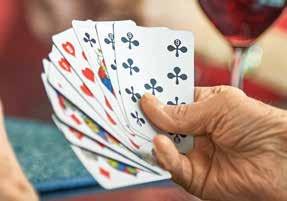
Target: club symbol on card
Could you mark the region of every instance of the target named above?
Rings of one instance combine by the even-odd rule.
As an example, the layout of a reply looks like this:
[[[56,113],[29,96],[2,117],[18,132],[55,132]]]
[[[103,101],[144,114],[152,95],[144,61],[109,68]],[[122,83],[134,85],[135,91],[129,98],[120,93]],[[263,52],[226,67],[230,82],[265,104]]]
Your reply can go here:
[[[92,48],[96,43],[96,40],[95,39],[91,37],[89,33],[85,33],[85,36],[83,38],[84,42],[89,43],[89,44]]]
[[[152,78],[151,80],[150,78],[150,83],[144,85],[145,89],[148,90],[152,90],[152,94],[155,95],[157,91],[159,93],[163,92],[163,88],[161,86],[157,86],[157,82],[156,80]]]
[[[130,32],[129,32],[125,35],[128,37],[122,37],[121,40],[123,43],[128,43],[128,48],[131,49],[132,49],[132,45],[137,46],[139,46],[139,41],[137,40],[133,40],[133,36],[134,37],[132,33]]]
[[[136,103],[138,99],[139,100],[141,97],[141,95],[140,94],[135,92],[134,89],[134,88],[132,85],[130,89],[126,88],[125,91],[127,94],[131,95],[131,100]]]
[[[136,74],[137,73],[141,70],[136,66],[133,66],[134,62],[133,60],[129,58],[127,61],[128,62],[125,62],[122,64],[123,68],[128,69],[129,69],[130,75],[133,75],[133,70]]]
[[[136,122],[140,127],[144,126],[142,125],[145,124],[145,120],[143,118],[139,117],[139,115],[137,111],[134,112],[136,113],[132,113],[131,111],[130,115],[131,115],[133,119],[135,119]]]
[[[186,137],[187,136],[182,134],[168,133],[175,143],[178,144],[181,142],[181,139]],[[174,102],[172,101],[168,101],[167,103],[168,105],[172,105],[187,104],[184,102],[179,103],[179,98],[177,97],[175,97],[175,101]]]
[[[111,64],[111,68],[114,70],[117,70],[117,66],[116,61],[114,58],[114,62],[115,63]]]
[[[186,138],[186,135],[180,134],[168,133],[174,142],[174,143],[178,144],[182,142],[180,141],[184,138]]]
[[[180,52],[185,53],[188,51],[186,47],[185,46],[181,46],[181,41],[179,39],[175,39],[177,40],[174,40],[174,46],[172,45],[170,45],[167,47],[168,51],[172,52],[175,51],[175,56],[178,57],[179,57],[179,54]]]
[[[179,103],[179,99],[176,95],[174,103],[173,101],[168,101],[167,104],[170,105],[174,105],[183,104],[187,104],[184,102]]]
[[[176,81],[176,85],[180,84],[179,83],[180,78],[182,80],[187,80],[187,75],[183,73],[181,75],[181,69],[179,67],[175,67],[173,70],[173,73],[168,73],[167,76],[169,79],[174,79],[174,77]]]
[[[104,39],[104,42],[109,45],[110,43],[112,45],[112,49],[115,50],[115,45],[114,34],[110,33],[109,33],[107,38]]]

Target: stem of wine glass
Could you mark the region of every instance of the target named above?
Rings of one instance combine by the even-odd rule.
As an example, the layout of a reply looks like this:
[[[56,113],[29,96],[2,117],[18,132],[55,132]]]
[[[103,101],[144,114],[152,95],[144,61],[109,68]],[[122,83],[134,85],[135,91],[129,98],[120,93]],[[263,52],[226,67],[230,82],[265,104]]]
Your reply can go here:
[[[234,55],[233,62],[231,68],[231,85],[238,88],[243,89],[243,84],[244,70],[244,66],[242,61],[244,53],[246,49],[244,48],[234,48]]]

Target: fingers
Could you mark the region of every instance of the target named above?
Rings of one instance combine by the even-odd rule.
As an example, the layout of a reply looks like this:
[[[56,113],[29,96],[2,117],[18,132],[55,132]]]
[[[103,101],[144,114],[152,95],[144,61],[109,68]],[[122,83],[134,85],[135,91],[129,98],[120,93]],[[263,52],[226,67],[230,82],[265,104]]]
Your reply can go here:
[[[154,144],[154,149],[157,160],[160,165],[165,169],[170,172],[174,181],[182,186],[187,189],[189,186],[191,181],[192,175],[192,168],[190,163],[187,157],[179,153],[174,145],[171,141],[170,139],[165,136],[161,135],[157,135],[153,140]]]
[[[196,102],[205,101],[211,98],[216,95],[220,94],[224,92],[227,92],[241,95],[245,95],[243,91],[237,88],[231,87],[232,86],[221,85],[223,86],[207,87],[195,87],[194,93],[194,101]]]
[[[229,86],[220,86],[216,87],[195,87],[195,103],[191,104],[181,105],[173,106],[175,105],[166,105],[161,103],[157,98],[150,94],[145,94],[142,98],[140,104],[143,111],[148,119],[157,127],[167,132],[175,133],[198,135],[203,135],[201,134],[212,132],[214,127],[218,121],[222,118],[223,114],[227,113],[226,111],[228,108],[226,101],[233,97],[242,96],[243,92],[242,91]]]
[[[204,189],[206,180],[209,174],[212,161],[211,160],[210,152],[207,150],[206,143],[207,138],[202,138],[200,143],[196,145],[204,145],[205,149],[202,153],[195,150],[185,155],[180,154],[171,140],[167,137],[163,135],[157,135],[153,140],[154,146],[154,150],[156,158],[160,166],[164,169],[170,172],[174,181],[175,182],[183,187],[187,191],[191,193],[196,196],[201,197]]]
[[[142,98],[140,103],[143,111],[148,119],[157,127],[167,132],[176,133],[187,134],[185,135],[192,134],[203,134],[206,129],[206,124],[211,115],[212,108],[206,103],[201,102],[193,104],[181,105],[176,106],[166,105],[162,104],[157,98],[149,94],[145,94]]]

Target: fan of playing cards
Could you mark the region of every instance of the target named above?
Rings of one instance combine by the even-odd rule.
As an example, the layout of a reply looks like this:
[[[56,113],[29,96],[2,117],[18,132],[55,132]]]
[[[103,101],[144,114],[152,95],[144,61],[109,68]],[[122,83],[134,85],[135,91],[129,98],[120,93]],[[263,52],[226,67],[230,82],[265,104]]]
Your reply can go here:
[[[193,143],[192,137],[171,133],[164,133],[153,126],[144,115],[139,105],[139,101],[142,95],[147,92],[153,94],[163,103],[173,105],[189,103],[193,102],[194,80],[194,41],[192,32],[171,30],[167,28],[147,28],[138,26],[132,21],[101,22],[87,21],[72,21],[72,28],[53,36],[53,45],[47,59],[43,59],[44,72],[41,77],[54,111],[53,119],[58,128],[62,131],[78,158],[98,183],[105,188],[110,189],[162,180],[170,178],[170,174],[162,169],[156,164],[152,154],[152,138],[159,133],[165,134],[171,138],[181,152],[185,152],[191,148]]]

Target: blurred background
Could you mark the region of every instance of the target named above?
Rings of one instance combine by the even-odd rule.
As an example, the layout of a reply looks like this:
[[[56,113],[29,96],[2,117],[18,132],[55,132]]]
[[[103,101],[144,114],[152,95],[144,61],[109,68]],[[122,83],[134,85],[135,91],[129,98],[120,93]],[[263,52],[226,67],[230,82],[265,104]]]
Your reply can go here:
[[[169,0],[93,0],[89,1],[65,0],[60,1],[54,0],[1,0],[0,15],[0,63],[1,67],[0,80],[0,96],[4,104],[6,115],[33,119],[50,120],[50,107],[40,80],[40,74],[42,70],[41,59],[46,56],[51,46],[51,36],[56,33],[71,26],[71,19],[114,20],[131,19],[144,26],[165,26],[176,29],[190,30],[194,32],[196,44],[196,85],[207,86],[229,83],[229,72],[227,67],[230,63],[232,58],[232,50],[217,30],[212,26],[195,1],[191,0],[181,0],[177,1]],[[287,49],[287,10],[275,25],[259,38],[258,43],[263,49],[263,59],[260,66],[248,73],[244,82],[246,94],[272,104],[284,107],[284,103],[287,92],[287,59],[286,55]]]

